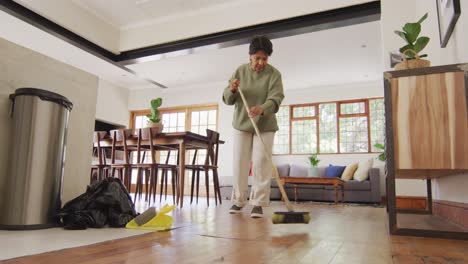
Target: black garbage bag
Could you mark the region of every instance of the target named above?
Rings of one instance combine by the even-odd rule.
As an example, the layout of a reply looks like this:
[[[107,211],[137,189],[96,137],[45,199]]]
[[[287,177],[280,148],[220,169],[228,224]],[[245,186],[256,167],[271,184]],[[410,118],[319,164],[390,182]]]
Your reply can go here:
[[[86,229],[87,227],[100,228],[108,225],[111,227],[123,227],[137,215],[135,209],[134,205],[126,188],[118,178],[106,178],[87,187],[86,192],[66,203],[60,211],[59,216],[65,229]]]

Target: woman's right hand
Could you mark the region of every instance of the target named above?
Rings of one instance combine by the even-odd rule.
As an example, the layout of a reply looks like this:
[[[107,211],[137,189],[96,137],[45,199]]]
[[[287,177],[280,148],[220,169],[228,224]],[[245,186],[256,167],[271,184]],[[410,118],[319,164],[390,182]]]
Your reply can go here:
[[[238,79],[232,79],[230,82],[230,90],[232,93],[236,93],[238,89],[240,82]]]

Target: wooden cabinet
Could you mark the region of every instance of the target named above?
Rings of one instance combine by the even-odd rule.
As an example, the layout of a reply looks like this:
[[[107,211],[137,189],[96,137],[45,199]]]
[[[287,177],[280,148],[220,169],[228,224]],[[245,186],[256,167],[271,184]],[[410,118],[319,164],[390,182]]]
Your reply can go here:
[[[390,228],[392,233],[403,233],[408,234],[408,228],[402,230],[397,224],[395,202],[395,179],[426,179],[428,187],[428,209],[424,212],[431,215],[432,209],[431,178],[440,177],[468,172],[468,64],[458,64],[399,71],[384,72],[385,82],[386,136],[386,154],[387,194]],[[440,235],[438,230],[430,230],[429,233]],[[408,219],[408,215],[404,215],[404,219]],[[461,235],[466,237],[466,232]],[[420,229],[416,233],[421,234]]]

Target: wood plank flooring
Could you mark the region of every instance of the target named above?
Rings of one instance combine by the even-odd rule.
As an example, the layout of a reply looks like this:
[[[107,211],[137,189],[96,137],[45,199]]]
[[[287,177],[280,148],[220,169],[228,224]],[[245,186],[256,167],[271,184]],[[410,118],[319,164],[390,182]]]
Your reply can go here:
[[[265,219],[253,219],[249,217],[251,207],[245,207],[240,215],[228,215],[229,202],[225,200],[222,206],[211,206],[207,208],[205,204],[193,205],[186,204],[183,209],[176,209],[173,213],[175,221],[173,230],[166,232],[157,232],[85,246],[7,260],[2,263],[182,263],[348,263],[468,263],[468,258],[462,254],[468,252],[468,241],[460,241],[425,239],[402,237],[388,237],[386,208],[375,208],[370,206],[328,205],[313,203],[295,204],[296,211],[311,211],[312,219],[309,224],[292,224],[272,225],[271,216],[274,211],[285,211],[280,202],[274,202],[270,208],[264,208]],[[429,262],[433,260],[440,262]]]

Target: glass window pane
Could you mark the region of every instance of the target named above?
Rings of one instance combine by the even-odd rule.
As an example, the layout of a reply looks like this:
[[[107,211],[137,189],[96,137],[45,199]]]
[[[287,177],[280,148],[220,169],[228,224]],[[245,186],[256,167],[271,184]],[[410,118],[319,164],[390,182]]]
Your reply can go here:
[[[199,117],[200,115],[198,111],[195,111],[191,113],[191,120],[192,124],[199,124]]]
[[[348,117],[346,118],[340,118],[340,152],[350,153],[355,152],[368,152],[368,138],[367,121],[367,117]]]
[[[211,125],[218,123],[216,121],[216,110],[210,110],[209,113],[208,123]]]
[[[338,149],[337,140],[338,136],[337,129],[337,114],[336,109],[337,111],[336,103],[331,103],[327,104],[319,104],[319,118],[320,122],[319,131],[319,135],[320,153],[337,153]]]
[[[365,113],[365,102],[357,102],[353,103],[344,103],[340,104],[340,108],[341,112],[342,115],[351,114],[356,114]]]
[[[200,111],[200,124],[203,125],[207,125],[208,123],[208,111]]]
[[[371,144],[371,152],[381,152],[382,150],[376,148],[373,146],[377,143],[384,145],[385,141],[385,114],[384,99],[373,99],[369,101],[370,120]]]
[[[317,122],[314,118],[314,120],[307,120],[293,121],[292,124],[293,130],[291,146],[292,150],[292,154],[300,154],[317,153],[317,141],[316,126]]]
[[[294,106],[293,109],[293,118],[312,117],[316,116],[315,115],[315,106]]]
[[[277,114],[276,115],[279,128],[279,129],[275,134],[275,136],[273,148],[273,154],[289,154],[289,110],[289,106],[281,106]]]

